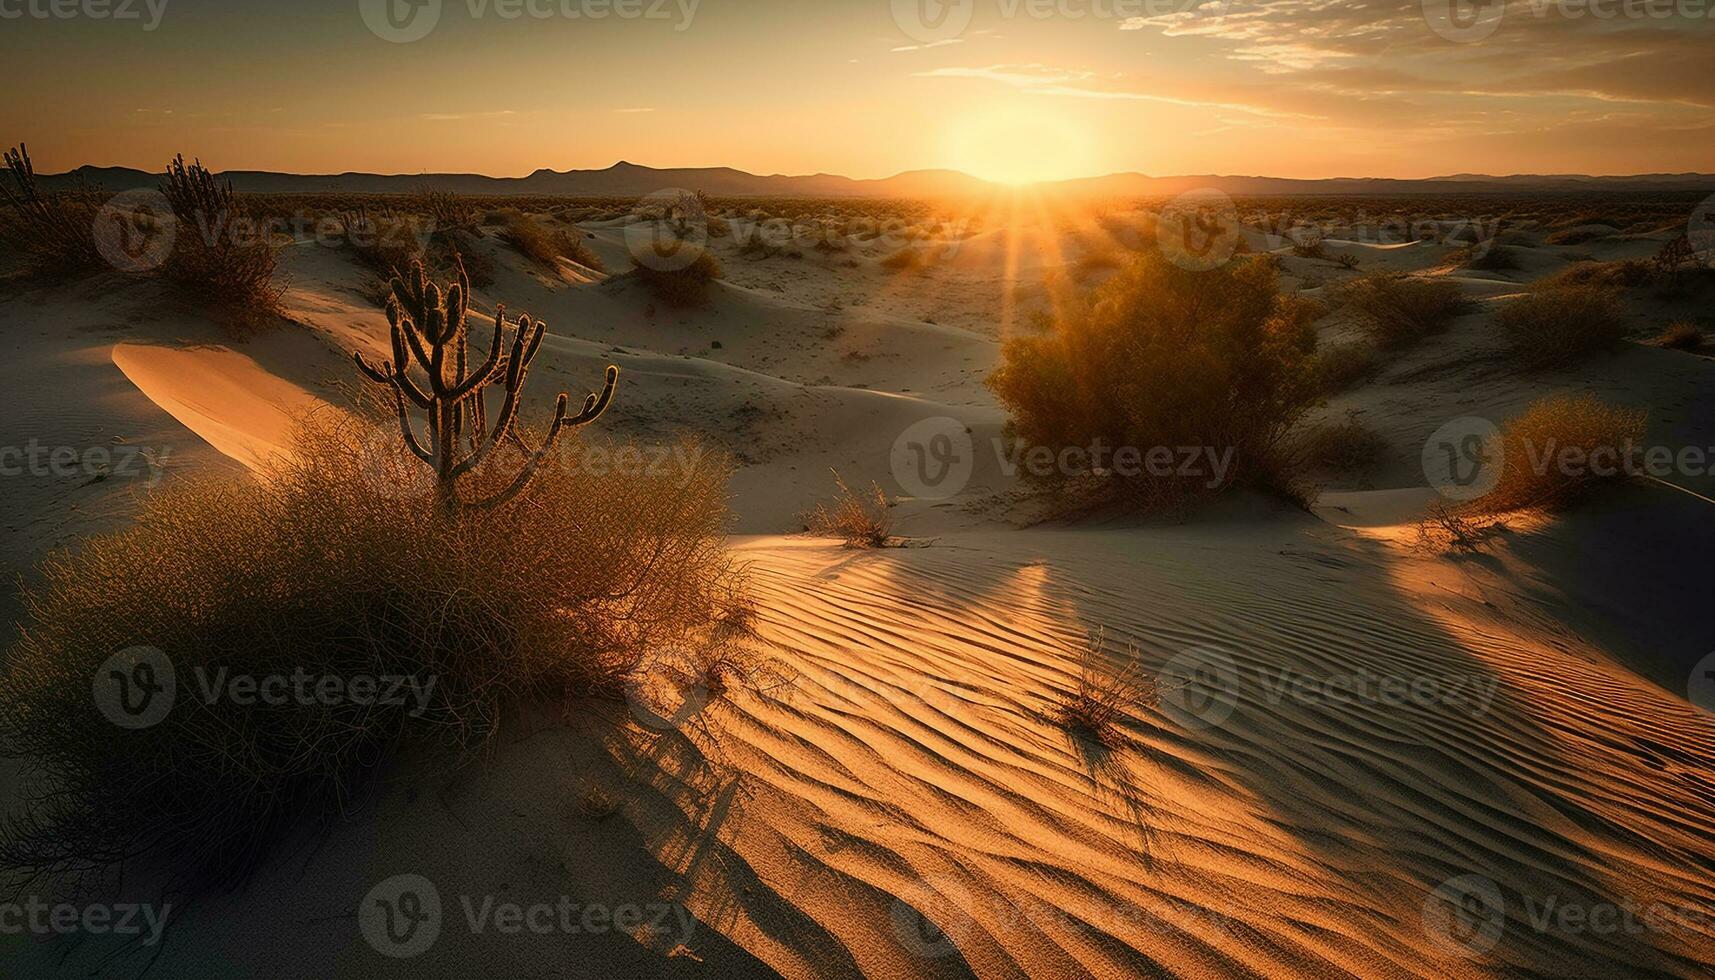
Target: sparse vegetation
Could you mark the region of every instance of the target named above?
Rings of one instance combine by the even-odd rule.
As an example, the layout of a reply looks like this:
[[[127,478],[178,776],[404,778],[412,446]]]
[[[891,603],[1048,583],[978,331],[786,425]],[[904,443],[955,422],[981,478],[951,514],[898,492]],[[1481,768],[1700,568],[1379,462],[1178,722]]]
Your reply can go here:
[[[1323,394],[1332,395],[1349,389],[1375,374],[1381,368],[1377,348],[1369,342],[1349,342],[1318,349],[1312,360],[1312,371],[1318,380],[1318,387]]]
[[[1359,473],[1374,469],[1388,456],[1389,446],[1380,433],[1360,420],[1354,411],[1341,420],[1327,422],[1312,429],[1305,435],[1302,447],[1308,462],[1322,470],[1344,473]]]
[[[1550,281],[1538,285],[1524,295],[1509,302],[1497,314],[1496,322],[1507,339],[1513,354],[1519,361],[1534,367],[1544,367],[1571,362],[1617,343],[1626,333],[1622,304],[1617,290],[1606,286],[1569,284],[1562,281]]]
[[[1419,278],[1397,273],[1377,273],[1349,281],[1332,288],[1334,305],[1353,316],[1380,348],[1397,350],[1444,329],[1467,307],[1456,283]]]
[[[558,270],[560,258],[565,258],[598,272],[606,271],[602,261],[587,245],[581,232],[574,227],[570,231],[549,229],[540,222],[526,214],[516,212],[506,214],[502,238],[522,255],[546,269]]]
[[[893,521],[888,497],[879,484],[872,484],[868,491],[861,493],[850,488],[838,471],[834,471],[837,493],[832,503],[819,504],[803,517],[810,534],[817,536],[842,538],[849,548],[884,548],[890,540]]]

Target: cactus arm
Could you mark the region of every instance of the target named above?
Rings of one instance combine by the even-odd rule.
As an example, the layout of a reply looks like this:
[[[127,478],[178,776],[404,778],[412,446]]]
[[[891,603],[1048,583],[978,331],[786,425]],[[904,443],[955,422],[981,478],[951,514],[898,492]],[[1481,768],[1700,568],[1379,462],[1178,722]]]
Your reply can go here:
[[[455,387],[450,396],[456,400],[461,400],[488,384],[500,364],[504,347],[504,305],[497,310],[493,339],[488,356],[482,367],[471,373],[464,383]]]
[[[410,419],[410,414],[403,394],[396,385],[394,388],[395,404],[403,437],[409,451],[426,463],[433,464],[433,455],[423,448],[418,440]]]

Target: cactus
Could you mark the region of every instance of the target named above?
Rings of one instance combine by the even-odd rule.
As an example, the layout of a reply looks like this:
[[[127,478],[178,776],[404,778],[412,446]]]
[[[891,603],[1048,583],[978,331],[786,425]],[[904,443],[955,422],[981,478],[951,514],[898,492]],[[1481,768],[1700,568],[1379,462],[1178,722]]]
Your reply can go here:
[[[516,430],[516,417],[529,370],[545,335],[545,324],[526,315],[520,317],[507,345],[505,306],[496,310],[492,342],[481,364],[473,366],[467,315],[471,289],[462,262],[455,258],[459,279],[444,291],[428,279],[420,261],[414,261],[405,277],[393,277],[386,310],[391,329],[393,357],[374,366],[360,353],[354,354],[358,367],[370,380],[391,389],[406,448],[436,472],[438,497],[447,508],[491,506],[513,498],[526,487],[565,429],[582,427],[598,419],[612,402],[619,369],[609,365],[601,393],[588,395],[580,413],[568,416],[568,394],[559,393],[554,419],[541,446],[532,448]],[[525,462],[507,487],[485,499],[466,502],[456,493],[456,482],[482,466],[500,445],[510,442],[525,454]],[[491,427],[484,396],[488,387],[503,384],[506,397]],[[427,446],[418,436],[411,409],[427,413]],[[426,390],[410,371],[413,362],[428,376]]]

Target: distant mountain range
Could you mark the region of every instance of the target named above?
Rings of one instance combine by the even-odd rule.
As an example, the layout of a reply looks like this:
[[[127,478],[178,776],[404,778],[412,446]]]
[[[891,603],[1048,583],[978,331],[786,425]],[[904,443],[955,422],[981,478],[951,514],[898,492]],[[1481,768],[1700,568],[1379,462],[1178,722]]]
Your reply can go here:
[[[360,173],[305,175],[258,171],[232,171],[225,174],[239,191],[257,193],[408,193],[430,188],[468,195],[557,195],[583,197],[636,197],[671,188],[697,189],[719,197],[886,198],[976,197],[1008,192],[1012,189],[952,170],[918,170],[879,180],[859,180],[836,175],[757,175],[730,168],[656,169],[623,161],[603,170],[537,171],[525,177],[500,178],[474,174],[383,175]],[[1574,175],[1455,175],[1425,179],[1348,178],[1308,179],[1213,175],[1162,177],[1128,173],[1039,184],[1036,188],[1051,193],[1105,197],[1161,197],[1211,187],[1236,196],[1297,195],[1360,195],[1602,191],[1675,191],[1715,193],[1715,175],[1694,173],[1601,177]],[[66,174],[41,177],[47,187],[66,187],[80,179],[114,192],[158,186],[161,176],[132,168],[85,167]]]

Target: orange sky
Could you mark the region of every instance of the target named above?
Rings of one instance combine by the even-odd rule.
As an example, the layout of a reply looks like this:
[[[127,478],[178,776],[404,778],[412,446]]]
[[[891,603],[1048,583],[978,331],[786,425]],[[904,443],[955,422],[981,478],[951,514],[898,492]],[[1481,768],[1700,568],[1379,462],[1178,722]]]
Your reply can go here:
[[[1497,23],[1477,22],[1462,42],[1434,30],[1436,0],[1268,0],[844,0],[822,3],[752,0],[101,0],[138,18],[50,17],[48,0],[0,0],[0,49],[14,86],[0,109],[0,140],[26,141],[44,172],[89,163],[159,169],[175,153],[199,156],[214,169],[524,174],[538,168],[601,168],[621,159],[656,166],[731,166],[759,173],[833,172],[871,178],[922,167],[950,167],[1011,181],[1119,172],[1419,177],[1450,173],[1715,171],[1715,19],[1689,17],[1696,0],[1668,19],[1576,18],[1547,0],[1517,0]]]

